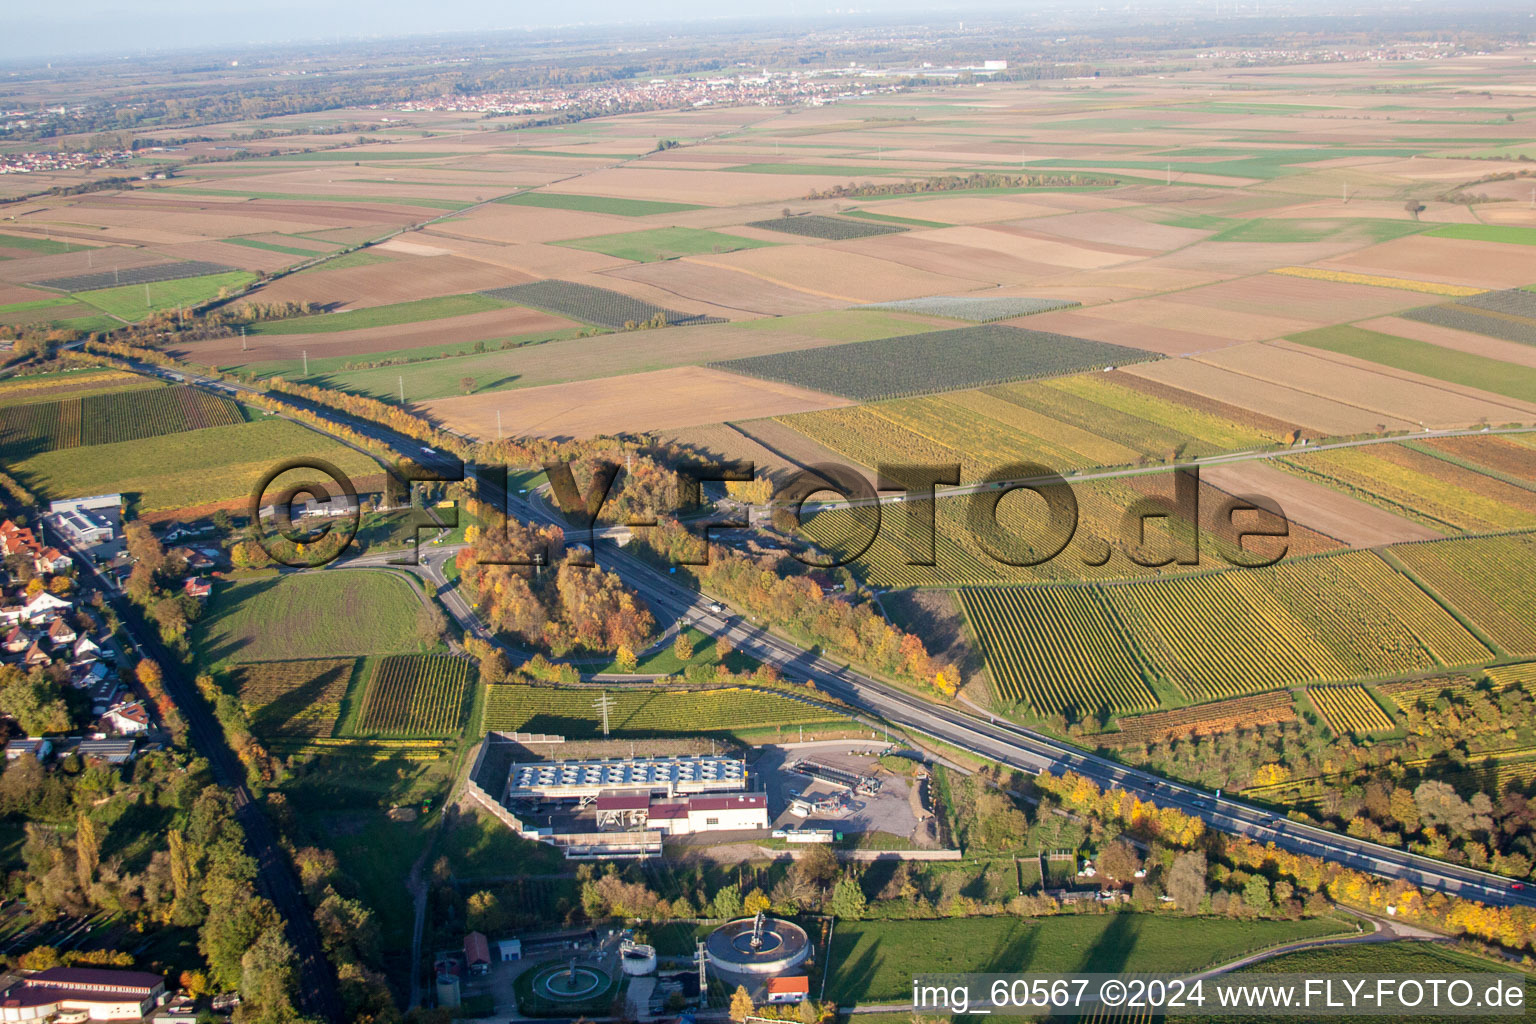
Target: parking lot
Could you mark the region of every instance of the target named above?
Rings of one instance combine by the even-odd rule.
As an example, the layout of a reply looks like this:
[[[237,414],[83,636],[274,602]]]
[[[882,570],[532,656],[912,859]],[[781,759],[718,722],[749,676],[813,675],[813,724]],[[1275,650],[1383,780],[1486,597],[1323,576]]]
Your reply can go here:
[[[877,741],[841,740],[763,747],[752,768],[768,792],[770,816],[775,829],[829,829],[844,833],[887,833],[923,846],[926,830],[921,827],[920,812],[913,794],[914,781],[881,768],[876,757],[887,745]],[[857,792],[824,778],[813,778],[789,767],[805,759],[832,770],[826,774],[870,777],[878,782],[878,790]],[[795,800],[821,805],[802,817],[791,808]]]

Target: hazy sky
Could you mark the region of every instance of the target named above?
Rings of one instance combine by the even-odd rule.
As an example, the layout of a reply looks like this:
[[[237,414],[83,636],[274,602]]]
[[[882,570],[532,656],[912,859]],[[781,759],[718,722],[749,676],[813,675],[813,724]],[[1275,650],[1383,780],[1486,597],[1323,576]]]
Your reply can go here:
[[[850,10],[890,12],[982,8],[998,0],[790,0],[755,2],[708,0],[562,0],[556,3],[498,3],[491,0],[262,0],[245,6],[222,0],[74,0],[59,4],[12,1],[0,37],[0,60],[44,60],[51,56],[91,53],[137,53],[149,48],[162,50],[405,35],[421,33],[545,27],[583,22],[600,24],[730,17],[767,17],[792,14],[821,15]]]

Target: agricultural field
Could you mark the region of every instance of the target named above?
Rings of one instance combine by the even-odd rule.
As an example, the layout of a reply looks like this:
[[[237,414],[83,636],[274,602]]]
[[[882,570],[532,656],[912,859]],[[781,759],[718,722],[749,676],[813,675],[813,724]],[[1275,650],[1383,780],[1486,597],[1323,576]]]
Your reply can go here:
[[[1164,702],[1147,700],[1155,692],[1177,703],[1227,698],[1302,683],[1337,682],[1485,662],[1491,652],[1439,604],[1371,551],[1287,561],[1267,569],[1242,569],[1119,584],[1089,584],[962,592],[961,599],[979,639],[997,698],[1010,704],[1024,700],[1040,715],[1075,709],[1099,716],[1104,710],[1147,710]],[[1070,687],[1094,686],[1085,702],[1070,690],[1063,696],[1050,691],[1071,679]],[[1041,653],[1058,649],[1065,652],[1044,660]]]
[[[201,665],[214,666],[233,661],[243,662],[408,653],[417,650],[423,599],[410,583],[396,575],[368,570],[325,570],[219,584],[195,630],[195,644]]]
[[[209,394],[190,386],[173,386],[110,392],[22,405],[0,406],[0,452],[14,459],[40,452],[122,442],[245,422],[244,408],[227,397]]]
[[[828,968],[827,998],[844,1005],[857,1002],[875,1004],[910,1000],[913,975],[927,973],[983,973],[1006,963],[1009,969],[1042,972],[1190,972],[1278,944],[1353,930],[1351,926],[1327,917],[1287,922],[1206,917],[1192,918],[1157,915],[1066,915],[1026,919],[1005,916],[963,920],[839,922],[834,932]]]
[[[328,333],[376,329],[492,311],[505,307],[506,303],[485,294],[470,293],[429,298],[314,315],[253,323],[245,332],[253,337]]]
[[[1475,533],[1536,527],[1536,492],[1400,444],[1380,444],[1357,448],[1307,453],[1275,460],[1276,466],[1339,490],[1443,533],[1464,532]]]
[[[962,465],[962,481],[977,480],[993,468],[1021,461],[1035,462],[1059,471],[1159,462],[1275,443],[1283,429],[1260,430],[1123,385],[1135,379],[1119,375],[1094,374],[881,402],[783,418],[784,424],[864,467],[921,459]]]
[[[210,514],[216,506],[237,510],[248,502],[251,488],[278,460],[315,455],[336,465],[364,489],[382,487],[382,470],[371,458],[298,424],[271,416],[249,422],[175,433],[137,440],[39,453],[8,462],[7,471],[34,493],[50,499],[106,492],[123,492],[135,514],[148,519],[162,519],[187,513]]]
[[[764,247],[775,243],[714,231],[680,227],[667,227],[610,235],[579,238],[556,243],[565,247],[600,253],[636,262],[656,262],[705,253],[724,253],[742,249]]]
[[[1522,289],[1512,289],[1476,295],[1455,302],[1409,310],[1400,315],[1407,319],[1525,345],[1536,345],[1536,294]]]
[[[750,222],[749,227],[820,239],[835,240],[845,240],[898,233],[909,229],[899,224],[865,221],[854,221],[839,217],[819,215],[802,215]]]
[[[1232,699],[1120,718],[1118,732],[1097,737],[1100,741],[1119,746],[1129,744],[1145,744],[1256,728],[1296,720],[1295,697],[1287,690],[1276,690]]]
[[[527,306],[560,316],[618,330],[649,322],[660,316],[667,325],[680,326],[722,322],[719,318],[684,313],[651,304],[618,292],[582,284],[556,280],[547,280],[486,291],[482,294],[494,299]]]
[[[108,290],[120,286],[140,285],[186,279],[231,274],[237,271],[235,267],[199,261],[188,261],[99,271],[87,274],[38,280],[35,284],[60,291],[77,293]]]
[[[869,304],[866,308],[899,311],[984,323],[1024,316],[1058,309],[1071,308],[1081,304],[1073,300],[1020,297],[933,296],[924,298]]]
[[[359,734],[413,737],[441,737],[458,733],[462,727],[472,662],[464,658],[441,655],[397,655],[377,659],[365,693],[357,730]]]
[[[356,663],[354,658],[321,658],[310,660],[266,661],[235,665],[229,672],[229,684],[240,701],[255,733],[261,737],[329,737],[336,727]]]
[[[846,716],[783,693],[761,691],[732,686],[703,689],[627,688],[602,691],[596,688],[560,688],[509,683],[491,686],[487,694],[483,725],[486,730],[515,731],[558,734],[570,738],[601,737],[601,718],[593,703],[606,691],[610,699],[609,725],[612,736],[635,737],[674,735],[678,733],[742,733],[788,726],[843,723]]]
[[[74,293],[77,298],[120,320],[131,322],[140,320],[156,312],[197,305],[241,288],[255,279],[254,275],[244,271],[230,272],[169,280],[140,285],[126,285]]]
[[[1028,329],[992,324],[717,363],[720,369],[825,391],[861,401],[978,387],[1022,379],[1071,374],[1093,368],[1146,360],[1153,356],[1145,351]]]
[[[579,195],[543,192],[526,192],[496,200],[501,204],[634,217],[678,213],[703,208],[694,204],[618,198],[593,195]]]
[[[1513,536],[1459,539],[1401,546],[1391,549],[1398,560],[1444,602],[1454,608],[1503,653],[1510,655],[1536,655],[1536,602],[1529,600],[1530,567],[1536,557],[1536,534],[1525,533]]]
[[[100,394],[156,389],[165,386],[162,382],[139,374],[114,369],[81,368],[55,372],[11,377],[0,382],[0,407],[12,407],[22,405],[55,402],[65,397],[78,399]]]
[[[1289,340],[1307,346],[1337,353],[1531,403],[1536,403],[1536,368],[1521,366],[1428,343],[1389,335],[1349,325],[1340,325],[1289,336]]]
[[[1373,698],[1365,687],[1357,685],[1313,686],[1306,688],[1306,695],[1332,731],[1339,736],[1349,735],[1361,736],[1392,730],[1396,724]]]
[[[1157,697],[1142,678],[1142,665],[1099,592],[1089,586],[961,590],[959,599],[985,657],[988,674],[998,698],[1008,703],[1024,702],[1036,716],[1063,715],[1072,720],[1149,710],[1158,706]]]

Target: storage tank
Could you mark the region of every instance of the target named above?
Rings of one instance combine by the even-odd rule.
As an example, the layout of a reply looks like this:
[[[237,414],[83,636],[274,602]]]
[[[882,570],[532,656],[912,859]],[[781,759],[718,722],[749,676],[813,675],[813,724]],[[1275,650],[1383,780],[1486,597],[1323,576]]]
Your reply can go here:
[[[461,1006],[460,980],[457,975],[444,972],[437,975],[437,1001],[439,1008],[453,1009]]]
[[[654,973],[657,968],[657,956],[655,948],[650,945],[635,943],[626,939],[621,946],[621,968],[624,974],[638,977]]]

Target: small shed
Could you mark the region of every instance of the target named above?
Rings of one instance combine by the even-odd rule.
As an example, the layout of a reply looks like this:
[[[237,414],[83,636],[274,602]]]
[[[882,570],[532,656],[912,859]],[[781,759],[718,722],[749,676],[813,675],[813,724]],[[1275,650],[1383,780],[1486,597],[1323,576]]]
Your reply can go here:
[[[467,934],[464,944],[464,950],[467,967],[472,974],[483,974],[488,972],[491,962],[488,941],[484,933],[472,932]]]
[[[503,963],[521,960],[521,939],[498,939],[497,945],[498,960]]]

